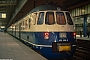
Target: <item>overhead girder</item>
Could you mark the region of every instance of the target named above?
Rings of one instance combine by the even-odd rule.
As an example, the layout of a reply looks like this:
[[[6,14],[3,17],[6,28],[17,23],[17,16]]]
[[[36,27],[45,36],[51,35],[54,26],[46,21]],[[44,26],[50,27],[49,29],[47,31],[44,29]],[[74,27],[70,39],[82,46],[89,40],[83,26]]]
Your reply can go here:
[[[9,6],[16,5],[16,3],[12,3],[12,4],[9,3],[5,4],[7,3],[1,4],[0,2],[0,6]]]

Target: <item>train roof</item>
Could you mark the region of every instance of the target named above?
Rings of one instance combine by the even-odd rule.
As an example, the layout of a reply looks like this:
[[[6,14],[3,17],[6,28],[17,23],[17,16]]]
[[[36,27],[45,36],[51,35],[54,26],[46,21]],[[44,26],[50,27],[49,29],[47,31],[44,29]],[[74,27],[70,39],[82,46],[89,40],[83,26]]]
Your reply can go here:
[[[51,5],[42,5],[40,6],[39,6],[30,11],[30,13],[38,11],[49,10],[57,10],[58,7],[59,9],[59,7]]]

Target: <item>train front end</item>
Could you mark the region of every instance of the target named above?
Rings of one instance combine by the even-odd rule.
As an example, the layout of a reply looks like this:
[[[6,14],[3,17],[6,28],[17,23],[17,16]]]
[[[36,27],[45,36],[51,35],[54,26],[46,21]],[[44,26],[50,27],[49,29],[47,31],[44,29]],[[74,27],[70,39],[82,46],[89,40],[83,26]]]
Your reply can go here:
[[[43,32],[40,32],[35,34],[37,38],[37,39],[40,43],[39,44],[41,45],[39,50],[42,54],[42,55],[48,59],[58,59],[69,58],[73,56],[75,52],[76,48],[76,44],[75,46],[76,40],[76,33],[75,33],[73,24],[72,19],[70,16],[69,12],[57,11],[51,12],[53,11],[48,11],[50,12],[40,12],[42,18],[42,16],[44,16],[44,20],[43,18],[45,24],[41,25],[43,26],[38,25],[37,27],[39,28],[37,29]],[[43,28],[40,30],[41,26]],[[39,19],[38,21],[40,22]]]
[[[41,35],[42,38],[38,40],[43,40],[41,41],[42,43],[42,47],[41,45],[39,50],[42,54],[42,55],[48,59],[58,59],[69,58],[73,56],[75,52],[76,48],[75,42],[76,44],[75,40],[76,42],[76,33],[74,32],[44,32],[46,33],[41,33],[42,37]]]

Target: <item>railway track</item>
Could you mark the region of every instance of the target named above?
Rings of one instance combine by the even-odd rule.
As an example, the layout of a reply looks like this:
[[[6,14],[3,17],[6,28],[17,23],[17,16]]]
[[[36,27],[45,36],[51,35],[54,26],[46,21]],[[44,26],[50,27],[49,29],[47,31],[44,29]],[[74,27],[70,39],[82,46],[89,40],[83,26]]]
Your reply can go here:
[[[79,48],[77,48],[75,53],[74,58],[77,58],[79,60],[90,60],[90,51]]]
[[[77,44],[76,42],[77,48],[75,54],[73,57],[73,60],[90,60],[90,41],[82,40],[77,40]]]

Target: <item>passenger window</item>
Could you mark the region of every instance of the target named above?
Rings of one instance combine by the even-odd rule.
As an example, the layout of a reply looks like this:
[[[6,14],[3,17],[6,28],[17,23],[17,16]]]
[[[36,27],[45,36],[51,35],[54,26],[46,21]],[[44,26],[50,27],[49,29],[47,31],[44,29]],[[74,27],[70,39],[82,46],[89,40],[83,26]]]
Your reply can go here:
[[[69,25],[73,25],[73,23],[70,15],[67,11],[66,13],[67,18],[67,22]]]
[[[30,16],[30,20],[32,21],[30,21],[32,25],[35,25],[36,23],[37,13],[32,13]]]
[[[23,22],[23,31],[24,29],[24,20]]]
[[[29,19],[29,30],[30,28],[30,23],[31,21],[29,17]]]
[[[54,17],[54,13],[52,12],[47,12],[46,15],[45,24],[51,25],[55,23]]]
[[[65,17],[63,12],[56,12],[56,18],[57,24],[62,25],[66,24],[66,22]]]
[[[39,15],[37,23],[37,25],[39,25],[43,24],[44,20],[44,12],[40,12]]]
[[[23,20],[21,23],[21,30],[23,30]]]
[[[25,26],[25,19],[24,22],[24,31],[26,29]]]
[[[28,22],[29,21],[25,20],[25,30],[29,29],[28,28]]]

